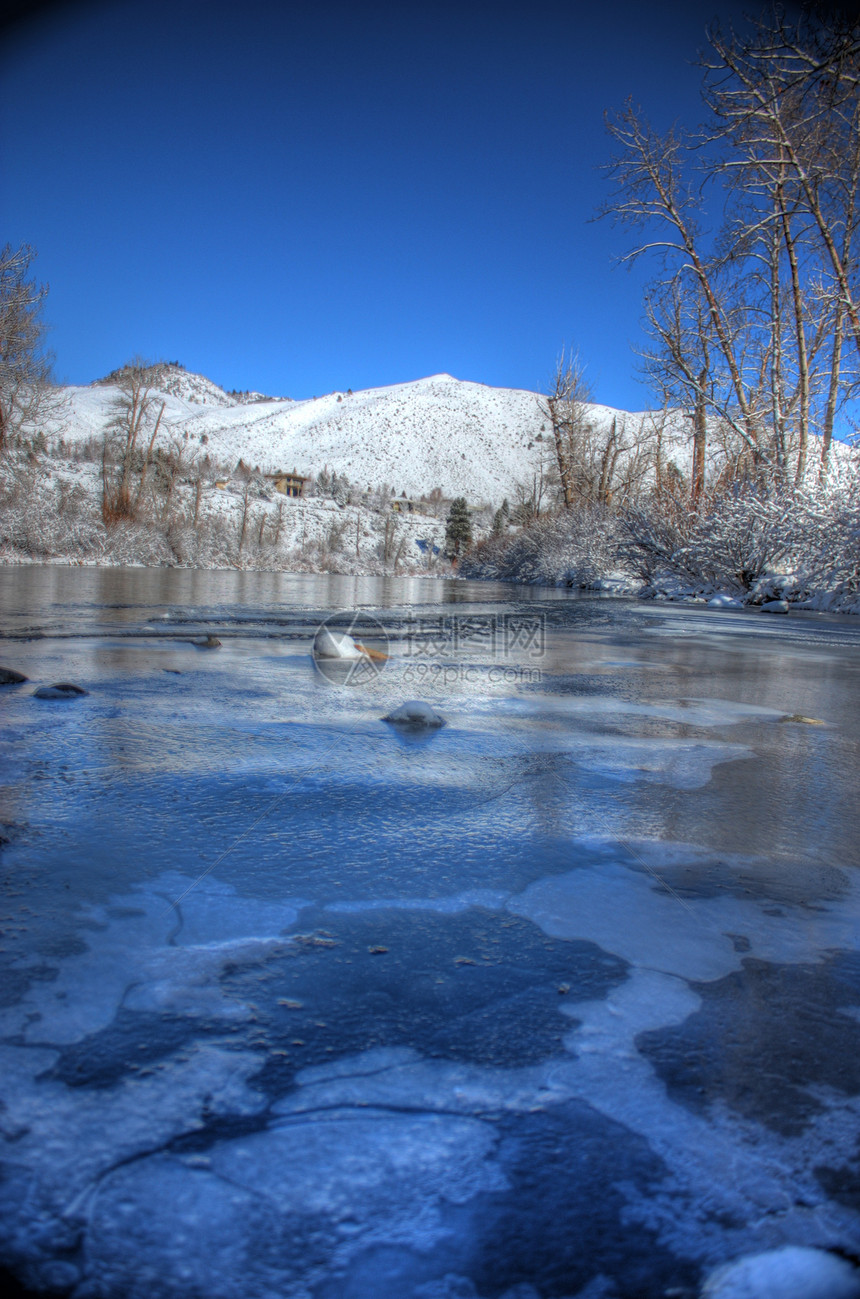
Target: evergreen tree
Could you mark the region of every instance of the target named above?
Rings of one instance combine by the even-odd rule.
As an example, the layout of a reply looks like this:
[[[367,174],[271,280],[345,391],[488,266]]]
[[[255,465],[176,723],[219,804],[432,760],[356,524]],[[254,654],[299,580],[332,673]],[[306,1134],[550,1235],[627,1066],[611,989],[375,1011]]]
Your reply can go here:
[[[471,520],[466,500],[463,496],[452,500],[446,523],[446,551],[450,558],[456,558],[471,545],[472,538],[471,529]]]
[[[510,514],[510,506],[506,497],[499,509],[494,512],[492,523],[492,533],[495,537],[501,535],[506,529],[509,522]]]

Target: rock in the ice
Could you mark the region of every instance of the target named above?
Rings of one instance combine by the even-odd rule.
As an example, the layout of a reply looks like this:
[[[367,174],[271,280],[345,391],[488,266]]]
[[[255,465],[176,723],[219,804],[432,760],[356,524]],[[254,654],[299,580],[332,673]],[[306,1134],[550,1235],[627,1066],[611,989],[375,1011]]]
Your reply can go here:
[[[326,659],[356,660],[368,656],[366,650],[361,646],[349,635],[345,633],[333,632],[323,627],[315,636],[313,651],[315,657]]]
[[[846,1261],[820,1249],[788,1245],[756,1255],[750,1255],[720,1267],[708,1277],[702,1291],[702,1299],[860,1299],[860,1274]]]
[[[62,682],[40,687],[34,691],[34,697],[42,699],[72,699],[87,695],[88,691],[74,683]]]
[[[0,667],[0,685],[19,684],[27,681],[28,679],[25,675],[13,669]]]
[[[209,649],[213,649],[221,647],[221,641],[214,635],[193,637],[190,642],[198,648]]]
[[[785,600],[769,600],[762,603],[761,608],[763,612],[779,614],[788,614],[789,610],[789,603]]]
[[[744,607],[742,602],[738,597],[725,593],[718,593],[710,598],[707,602],[708,608],[736,609],[740,609]]]
[[[385,716],[382,720],[395,725],[420,728],[438,728],[445,724],[444,719],[429,706],[425,701],[413,700],[405,702]]]

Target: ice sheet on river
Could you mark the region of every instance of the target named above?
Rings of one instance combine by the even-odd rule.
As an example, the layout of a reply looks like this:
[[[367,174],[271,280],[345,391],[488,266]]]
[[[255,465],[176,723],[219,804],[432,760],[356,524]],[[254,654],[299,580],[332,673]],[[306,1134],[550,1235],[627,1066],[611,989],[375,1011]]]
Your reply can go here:
[[[221,632],[219,654],[202,657],[193,647],[43,639],[27,645],[31,679],[82,679],[95,688],[70,712],[11,698],[0,753],[10,760],[4,999],[1,1007],[0,1260],[40,1291],[92,1299],[642,1299],[696,1291],[705,1270],[739,1255],[791,1242],[860,1253],[857,1144],[860,1123],[860,892],[845,806],[854,806],[856,753],[847,723],[856,689],[850,637],[840,631],[837,656],[797,619],[780,642],[773,624],[744,641],[746,619],[705,611],[612,612],[583,601],[549,620],[551,661],[540,684],[488,692],[484,665],[431,698],[449,723],[425,744],[408,742],[378,720],[406,691],[383,680],[364,693],[332,690],[310,668],[311,620],[289,641],[244,642],[212,618],[194,630]],[[827,720],[821,728],[780,725],[793,713]],[[457,583],[449,607],[462,609],[470,588]]]
[[[659,884],[660,856],[697,865],[693,848],[638,844],[634,856],[536,880],[521,893],[390,899],[327,908],[335,943],[337,916],[395,911],[526,916],[548,934],[588,943],[626,963],[628,976],[595,1001],[558,996],[558,1014],[568,1021],[563,1050],[527,1067],[506,1068],[430,1057],[416,1047],[376,1047],[299,1070],[281,1096],[260,1082],[275,1047],[260,1026],[267,994],[259,976],[294,962],[308,937],[299,925],[308,902],[277,904],[242,897],[221,882],[169,873],[84,915],[87,951],[60,961],[55,981],[36,980],[19,1005],[6,1009],[4,1034],[20,1043],[2,1048],[5,1096],[4,1248],[36,1285],[76,1283],[78,1295],[237,1294],[418,1296],[439,1275],[492,1278],[492,1267],[463,1256],[464,1239],[487,1240],[520,1192],[522,1147],[547,1140],[539,1125],[562,1118],[571,1156],[580,1161],[577,1240],[597,1230],[586,1203],[605,1194],[605,1155],[629,1171],[609,1219],[650,1253],[653,1275],[666,1277],[783,1241],[860,1246],[856,1216],[827,1196],[816,1173],[846,1151],[860,1121],[857,1097],[825,1089],[818,1113],[789,1139],[718,1104],[700,1112],[674,1100],[637,1042],[643,1034],[684,1025],[702,1005],[695,981],[713,981],[743,970],[745,960],[790,963],[848,947],[857,937],[860,896],[847,877],[839,880],[840,908],[773,907],[727,894],[680,899]],[[111,1033],[129,1047],[153,1016],[205,1022],[208,1039],[192,1032],[153,1061],[129,1063]],[[627,1273],[605,1222],[589,1267]],[[106,1057],[103,1077],[74,1086],[74,1059],[92,1061],[101,1049]],[[255,1001],[226,977],[237,969],[255,973]],[[732,864],[754,875],[755,862]]]

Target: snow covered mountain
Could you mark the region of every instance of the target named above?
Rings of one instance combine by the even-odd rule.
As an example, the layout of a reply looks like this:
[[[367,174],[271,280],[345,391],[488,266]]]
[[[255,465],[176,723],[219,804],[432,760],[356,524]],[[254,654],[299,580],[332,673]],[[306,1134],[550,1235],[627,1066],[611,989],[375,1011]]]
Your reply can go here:
[[[355,392],[338,392],[301,401],[228,394],[207,379],[170,365],[159,384],[166,404],[159,438],[165,442],[177,434],[201,445],[214,460],[234,465],[239,459],[264,471],[287,470],[315,476],[325,467],[364,487],[385,483],[410,496],[420,496],[440,487],[444,496],[464,495],[472,502],[500,502],[505,495],[512,498],[517,481],[531,481],[541,457],[552,459],[552,432],[535,392],[495,388],[441,374],[413,382]],[[93,385],[66,389],[63,415],[49,431],[69,441],[101,436],[119,391],[109,377]],[[596,424],[608,426],[613,416],[638,426],[645,417],[595,405],[590,409]]]

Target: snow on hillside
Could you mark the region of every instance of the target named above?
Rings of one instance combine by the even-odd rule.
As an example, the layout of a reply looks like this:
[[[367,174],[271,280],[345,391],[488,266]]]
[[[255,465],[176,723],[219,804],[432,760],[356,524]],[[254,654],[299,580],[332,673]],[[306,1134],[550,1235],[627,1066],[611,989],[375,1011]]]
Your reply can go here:
[[[237,398],[227,392],[205,376],[190,372],[177,363],[163,363],[158,366],[160,373],[156,386],[162,392],[176,397],[192,405],[206,405],[218,407],[229,407],[237,404]],[[92,387],[102,387],[111,391],[128,367],[122,367],[103,379],[95,381]],[[249,400],[258,398],[260,394],[242,394]]]
[[[234,398],[203,377],[170,367],[161,386],[166,404],[160,437],[164,442],[177,433],[204,445],[213,459],[234,464],[240,459],[265,471],[282,469],[316,476],[325,466],[363,487],[387,483],[410,496],[421,496],[440,486],[445,497],[464,495],[472,503],[512,497],[517,481],[531,481],[543,443],[552,455],[552,432],[536,393],[465,382],[442,374],[412,382],[353,393],[336,393],[301,401],[259,398],[258,394]],[[101,435],[119,390],[104,380],[93,386],[68,388],[65,416],[48,430],[70,441]],[[614,416],[638,426],[645,417],[594,405],[590,412],[597,423],[607,427]]]

